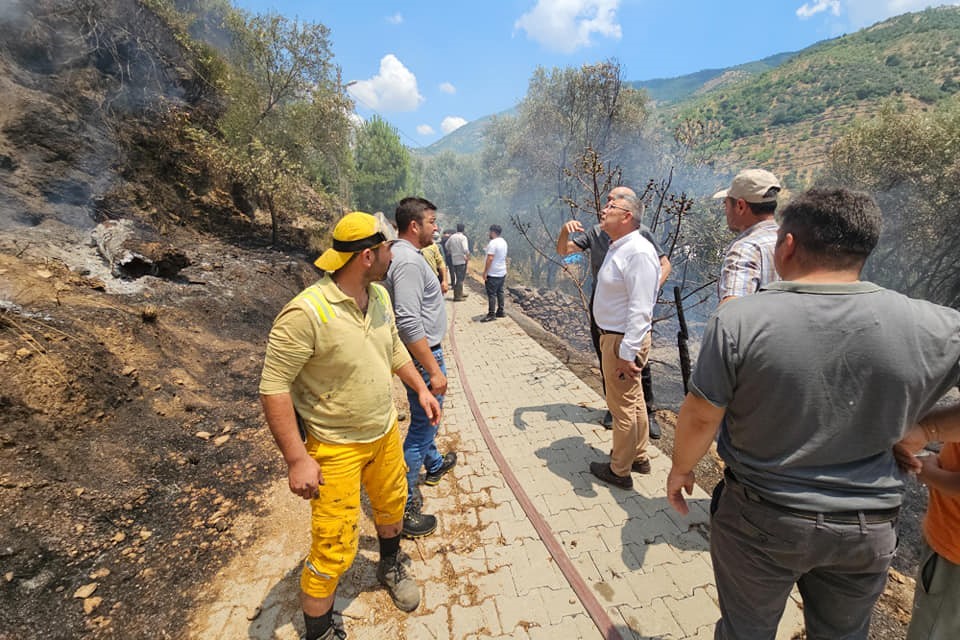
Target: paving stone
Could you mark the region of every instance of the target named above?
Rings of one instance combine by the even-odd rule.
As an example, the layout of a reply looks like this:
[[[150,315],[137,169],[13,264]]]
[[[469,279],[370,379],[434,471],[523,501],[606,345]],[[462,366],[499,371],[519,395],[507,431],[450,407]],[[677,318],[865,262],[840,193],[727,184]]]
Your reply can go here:
[[[390,621],[383,623],[360,626],[351,629],[349,638],[359,640],[381,640],[385,638],[397,637],[399,632],[399,625],[397,621]]]
[[[604,552],[609,550],[602,536],[596,535],[596,528],[592,528],[585,531],[572,533],[568,531],[560,532],[558,536],[568,556],[572,559],[591,552],[603,551]]]
[[[546,588],[538,590],[540,599],[545,603],[544,609],[548,616],[549,621],[551,625],[559,624],[564,617],[569,616],[575,616],[583,612],[584,608],[579,598],[572,589],[568,587],[564,588],[562,587],[557,589]]]
[[[701,627],[713,627],[720,616],[720,611],[713,599],[708,595],[704,589],[696,589],[693,596],[680,599],[664,598],[666,604],[686,635],[695,636]]]
[[[494,599],[499,616],[501,626],[505,633],[509,633],[518,629],[526,629],[532,626],[542,626],[548,624],[548,616],[545,611],[546,607],[540,596],[539,590],[535,590],[521,599],[515,595],[496,595]]]
[[[475,606],[465,606],[455,605],[450,608],[451,630],[450,637],[458,639],[484,632],[493,635],[500,635],[502,631],[496,609],[493,596],[490,596]]]
[[[425,608],[421,603],[421,607],[417,610],[417,614],[409,619],[405,627],[406,637],[421,640],[449,640],[450,636],[450,616],[449,609],[445,606],[439,606],[426,613],[418,613]]]
[[[598,503],[583,509],[570,511],[570,516],[573,520],[575,524],[576,530],[588,530],[596,528],[604,529],[609,528],[613,528],[621,526],[623,521],[615,521],[610,518],[606,510]]]
[[[597,640],[602,640],[601,634],[589,616],[582,614],[575,616],[563,618],[558,624],[541,627],[532,627],[528,631],[531,640],[558,640],[562,639]]]
[[[649,602],[633,606],[625,605],[618,608],[624,621],[631,632],[631,637],[638,640],[650,638],[655,638],[663,640],[678,640],[685,637],[685,633],[674,617],[662,598],[656,598]]]
[[[586,506],[581,498],[572,491],[568,489],[567,491],[545,495],[543,499],[547,506],[549,515],[554,515],[561,512],[571,510],[584,511]]]
[[[456,340],[466,380],[449,348],[449,388],[438,443],[440,449],[457,448],[459,464],[437,487],[423,487],[427,511],[438,514],[441,526],[434,535],[403,546],[413,561],[412,570],[423,590],[421,607],[411,614],[382,619],[394,607],[385,591],[375,584],[376,540],[364,539],[354,568],[343,577],[336,607],[349,615],[346,622],[350,638],[430,640],[602,640],[602,636],[524,512],[487,447],[464,391],[469,386],[493,439],[547,527],[623,637],[668,639],[711,638],[719,612],[707,544],[709,494],[698,489],[689,501],[691,514],[683,517],[671,510],[663,492],[671,460],[652,444],[648,451],[654,472],[644,477],[634,473],[635,491],[626,492],[606,486],[589,475],[588,462],[607,459],[612,435],[598,424],[606,403],[510,320],[483,324],[474,321],[485,313],[485,298],[478,294],[457,305],[451,334]],[[262,611],[260,621],[271,621],[277,640],[296,639],[296,576],[265,577],[263,589],[276,595],[277,584],[290,584],[289,602]],[[802,626],[802,612],[791,599],[777,640],[785,640]],[[223,621],[222,638],[244,637],[253,626],[245,618],[233,633],[225,630],[235,615]],[[258,553],[278,552],[262,546]],[[299,556],[285,565],[296,566]]]
[[[526,540],[531,540],[537,538],[536,532],[531,522],[527,520],[512,519],[499,521],[499,526],[501,530],[503,538],[506,543],[521,543]]]
[[[658,598],[671,597],[680,597],[677,586],[662,566],[644,567],[644,571],[632,571],[624,574],[624,580],[636,596],[634,603],[646,605]]]
[[[641,542],[637,543],[629,542],[622,545],[627,549],[637,558],[638,562],[637,567],[643,567],[645,571],[649,567],[659,566],[667,563],[682,564],[683,561],[674,548],[661,537],[657,537],[652,543],[648,544]]]
[[[683,597],[692,596],[695,589],[704,587],[713,580],[712,566],[700,556],[690,561],[680,564],[669,564],[663,565],[663,569],[677,587],[679,596]]]

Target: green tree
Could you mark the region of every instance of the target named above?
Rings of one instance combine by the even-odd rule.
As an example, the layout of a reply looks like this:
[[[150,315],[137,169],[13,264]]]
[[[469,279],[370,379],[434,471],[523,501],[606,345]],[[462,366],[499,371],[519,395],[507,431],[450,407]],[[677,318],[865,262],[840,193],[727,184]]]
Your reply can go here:
[[[818,182],[823,185],[842,185],[863,190],[873,194],[884,213],[884,230],[880,244],[867,264],[866,274],[869,278],[913,296],[956,307],[960,305],[960,263],[956,259],[960,233],[960,97],[954,96],[932,112],[914,108],[903,112],[899,103],[888,102],[874,119],[860,122],[831,148],[827,168]]]
[[[338,84],[338,70],[334,64],[329,41],[329,28],[319,23],[300,22],[276,14],[252,15],[238,11],[229,14],[228,24],[234,36],[231,49],[231,59],[240,72],[234,80],[235,91],[228,116],[224,124],[226,135],[238,137],[244,143],[258,134],[273,115],[282,120],[283,107],[308,99],[313,92]]]
[[[354,189],[354,201],[358,209],[370,212],[381,211],[390,212],[411,184],[412,179],[409,153],[402,143],[397,130],[378,116],[373,116],[357,130],[355,154],[356,167]]]
[[[479,231],[479,227],[473,229],[477,211],[483,199],[483,193],[479,157],[459,155],[449,151],[445,151],[435,156],[426,158],[421,161],[420,170],[420,178],[424,195],[439,206],[447,216],[445,224],[463,222],[471,227],[470,232]]]
[[[235,70],[228,84],[229,107],[220,124],[224,138],[237,155],[229,161],[233,177],[270,212],[273,244],[279,241],[279,224],[282,213],[298,200],[296,192],[306,183],[321,192],[332,192],[344,200],[348,195],[352,164],[349,149],[350,124],[347,117],[353,107],[343,88],[338,67],[334,64],[327,27],[318,23],[301,22],[273,14],[253,15],[240,11],[227,13],[226,27],[233,36],[229,56]]]
[[[514,262],[534,282],[539,282],[550,260],[549,251],[561,223],[571,215],[570,201],[583,201],[584,154],[594,154],[604,167],[630,167],[630,175],[647,175],[647,170],[637,170],[648,148],[646,129],[649,111],[646,93],[625,86],[619,62],[610,61],[574,68],[536,69],[530,81],[527,95],[518,107],[517,115],[494,119],[487,129],[482,164],[490,195],[484,202],[490,221],[505,222],[512,219],[523,231],[532,246],[510,246]],[[590,214],[596,215],[606,194],[594,193]]]

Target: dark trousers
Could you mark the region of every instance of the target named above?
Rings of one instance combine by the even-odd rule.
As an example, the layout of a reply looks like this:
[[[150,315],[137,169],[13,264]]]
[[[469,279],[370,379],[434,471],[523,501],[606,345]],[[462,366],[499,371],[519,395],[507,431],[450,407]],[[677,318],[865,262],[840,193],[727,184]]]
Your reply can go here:
[[[641,386],[648,414],[653,411],[654,395],[652,384],[651,366],[648,358],[641,371]],[[601,373],[601,382],[604,395],[606,394],[606,383],[603,375],[602,358],[600,346],[600,332],[595,320],[593,312],[593,299],[591,296],[590,307],[590,329],[592,342],[599,361],[601,365],[600,369]]]
[[[888,569],[897,546],[896,519],[880,522],[861,522],[852,524],[829,522],[829,513],[807,518],[787,513],[760,498],[756,492],[727,477],[722,488],[716,493],[711,520],[710,544],[721,615],[715,629],[714,640],[773,640],[792,587],[796,583],[801,594],[807,637],[811,640],[863,640],[867,638],[873,605],[885,587]]]
[[[485,283],[485,288],[488,299],[488,315],[504,315],[504,295],[503,290],[504,286],[505,276],[491,276],[487,275]]]
[[[454,265],[452,268],[452,278],[454,290],[454,297],[458,299],[463,297],[463,290],[467,267],[466,263],[461,265]]]

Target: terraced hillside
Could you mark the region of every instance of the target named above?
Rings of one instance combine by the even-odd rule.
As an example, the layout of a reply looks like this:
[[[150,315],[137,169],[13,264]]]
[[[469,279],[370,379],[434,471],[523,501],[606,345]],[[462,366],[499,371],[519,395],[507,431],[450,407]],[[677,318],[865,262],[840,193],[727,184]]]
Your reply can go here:
[[[960,91],[960,8],[945,7],[899,16],[860,31],[813,45],[774,69],[719,86],[668,108],[664,114],[664,126],[671,126],[684,119],[691,118],[717,122],[716,136],[705,143],[722,164],[739,165],[748,162],[762,164],[783,175],[791,186],[803,186],[822,163],[829,144],[856,118],[874,113],[884,101],[893,100],[931,106]]]

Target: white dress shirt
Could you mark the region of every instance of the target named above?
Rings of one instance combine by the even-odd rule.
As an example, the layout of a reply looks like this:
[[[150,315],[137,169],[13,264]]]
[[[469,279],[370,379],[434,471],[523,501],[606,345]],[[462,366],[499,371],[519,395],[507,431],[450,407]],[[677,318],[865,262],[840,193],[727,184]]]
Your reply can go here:
[[[612,242],[597,275],[593,310],[597,326],[602,330],[624,334],[618,355],[621,359],[633,361],[640,351],[643,339],[651,329],[653,309],[656,301],[661,270],[656,250],[650,242],[634,231]]]

